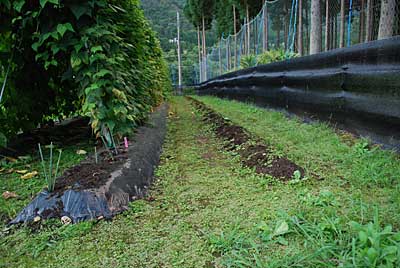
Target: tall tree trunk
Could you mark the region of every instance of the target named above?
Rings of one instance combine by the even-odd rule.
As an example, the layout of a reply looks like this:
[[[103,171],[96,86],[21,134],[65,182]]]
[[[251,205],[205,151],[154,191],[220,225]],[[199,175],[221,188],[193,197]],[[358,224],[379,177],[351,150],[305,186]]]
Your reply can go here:
[[[230,71],[232,67],[231,66],[231,49],[230,42],[230,38],[228,35],[227,44],[227,51],[228,56],[227,58],[228,64],[228,68]]]
[[[234,45],[235,49],[234,54],[235,58],[234,63],[235,68],[236,68],[238,64],[237,60],[238,62],[237,47],[237,24],[236,13],[236,9],[235,5],[233,5],[233,9],[234,23]]]
[[[284,17],[284,47],[286,51],[288,48],[288,31],[289,19],[287,6],[286,1],[284,1],[283,8],[285,16]]]
[[[241,28],[242,32],[243,31],[241,39],[242,39],[241,44],[242,42],[242,53],[240,54],[246,55],[247,51],[247,30],[246,23],[247,19],[245,17],[243,21],[243,26]]]
[[[208,80],[207,79],[207,59],[206,42],[205,21],[204,14],[202,17],[202,24],[203,32],[202,30],[203,40],[203,55],[204,71],[203,78],[204,76],[204,81]]]
[[[255,53],[253,54],[257,54],[257,50],[258,42],[257,35],[258,27],[257,23],[254,23],[253,29],[254,39],[254,51]]]
[[[340,25],[340,48],[343,48],[345,40],[344,41],[345,33],[345,0],[341,0],[341,7],[340,16],[341,20]]]
[[[331,16],[330,21],[330,34],[329,49],[333,49],[335,48],[334,44],[335,40],[335,22],[334,20],[335,16],[333,16],[335,15]]]
[[[393,35],[394,26],[394,22],[396,10],[396,0],[382,0],[381,3],[381,9],[380,20],[379,25],[378,40],[390,37]]]
[[[280,48],[281,43],[280,40],[281,42],[280,38],[281,26],[279,23],[277,33],[277,48]]]
[[[372,36],[373,34],[372,30],[373,26],[373,0],[367,0],[367,6],[366,23],[366,32],[365,41],[368,42],[372,40]]]
[[[264,25],[263,38],[264,36],[263,45],[263,50],[264,52],[268,50],[268,38],[269,40],[268,31],[268,26],[269,28],[268,21],[268,8],[266,2],[266,0],[264,0],[264,18]]]
[[[320,0],[312,0],[311,3],[311,25],[310,46],[310,54],[315,54],[321,52],[322,31],[321,14],[321,4]]]
[[[246,4],[246,10],[247,26],[247,55],[250,55],[250,19],[249,10],[249,6],[250,5]]]
[[[288,25],[289,27],[288,17],[289,16],[285,15],[284,28],[284,46],[286,51],[288,48]]]
[[[198,44],[198,53],[199,67],[200,83],[202,80],[202,71],[203,73],[202,66],[202,60],[201,62],[202,54],[201,42],[200,35],[200,26],[197,26],[197,30]]]
[[[303,20],[302,16],[303,14],[302,9],[303,11],[302,4],[302,0],[299,0],[298,4],[299,6],[298,17],[299,15],[298,26],[298,37],[297,35],[298,43],[298,52],[301,57],[303,54]]]
[[[361,0],[360,20],[359,31],[359,43],[364,42],[364,35],[365,17],[365,0]]]
[[[222,61],[221,48],[221,44],[220,42],[218,49],[219,66],[219,75],[222,75]]]
[[[304,2],[305,6],[305,16],[306,26],[305,24],[306,32],[306,39],[305,37],[306,43],[304,47],[303,45],[303,49],[305,49],[304,53],[309,54],[310,40],[310,29],[309,14],[309,10],[308,1],[306,1]]]
[[[329,0],[326,0],[325,7],[325,40],[325,51],[328,51],[329,49],[329,45],[330,33],[329,28],[330,30],[329,15]]]
[[[333,19],[333,29],[334,35],[332,48],[337,48],[338,46],[337,41],[338,43],[337,33],[338,35],[337,24],[337,16],[334,16]]]

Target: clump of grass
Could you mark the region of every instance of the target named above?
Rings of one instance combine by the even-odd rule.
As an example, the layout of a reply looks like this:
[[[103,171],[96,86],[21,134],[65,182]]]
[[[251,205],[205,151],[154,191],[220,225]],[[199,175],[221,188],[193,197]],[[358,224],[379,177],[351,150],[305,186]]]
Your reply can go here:
[[[43,171],[47,184],[48,188],[49,193],[50,192],[54,191],[54,189],[57,177],[58,177],[58,173],[62,151],[61,149],[57,151],[59,151],[58,161],[56,162],[56,166],[54,171],[53,158],[53,149],[54,147],[52,142],[50,145],[50,154],[48,166],[48,173],[47,170],[46,163],[43,156],[43,152],[40,143],[38,145]]]

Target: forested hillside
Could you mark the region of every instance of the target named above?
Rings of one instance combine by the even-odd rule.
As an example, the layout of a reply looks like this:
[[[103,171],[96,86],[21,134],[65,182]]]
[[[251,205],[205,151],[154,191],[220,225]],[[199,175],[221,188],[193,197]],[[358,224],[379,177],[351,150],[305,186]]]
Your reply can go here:
[[[142,8],[144,9],[145,15],[151,22],[153,29],[158,33],[162,49],[166,51],[173,49],[175,49],[176,45],[169,42],[169,40],[176,37],[177,31],[176,23],[177,21],[177,16],[176,12],[179,11],[181,14],[181,36],[183,44],[197,45],[197,38],[195,29],[194,29],[183,15],[183,10],[186,0],[142,0]]]
[[[181,16],[181,39],[183,78],[183,84],[189,84],[193,83],[193,79],[198,71],[194,69],[196,64],[198,64],[197,37],[197,31],[184,15],[184,7],[186,3],[186,0],[142,0],[142,7],[144,10],[146,17],[150,20],[153,30],[157,32],[161,43],[161,46],[165,53],[165,57],[169,65],[172,78],[172,80],[177,80],[177,55],[176,44],[169,41],[177,36],[177,11],[179,11]],[[216,34],[211,31],[207,33],[207,40],[210,45],[216,42]]]

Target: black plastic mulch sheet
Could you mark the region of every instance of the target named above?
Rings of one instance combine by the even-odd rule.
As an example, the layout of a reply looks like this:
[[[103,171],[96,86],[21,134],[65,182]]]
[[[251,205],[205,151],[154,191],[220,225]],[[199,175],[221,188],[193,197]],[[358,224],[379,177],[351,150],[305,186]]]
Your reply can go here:
[[[140,198],[144,196],[153,179],[154,170],[158,164],[166,131],[166,119],[168,106],[164,105],[151,115],[148,123],[138,129],[130,146],[128,152],[128,159],[121,166],[111,173],[111,177],[106,184],[95,189],[79,190],[70,189],[61,194],[53,194],[46,192],[42,192],[9,223],[13,224],[32,221],[38,216],[42,219],[53,218],[59,218],[63,216],[68,216],[74,222],[78,222],[86,220],[97,219],[100,217],[106,218],[110,218],[114,215],[128,208],[129,202],[136,198]]]

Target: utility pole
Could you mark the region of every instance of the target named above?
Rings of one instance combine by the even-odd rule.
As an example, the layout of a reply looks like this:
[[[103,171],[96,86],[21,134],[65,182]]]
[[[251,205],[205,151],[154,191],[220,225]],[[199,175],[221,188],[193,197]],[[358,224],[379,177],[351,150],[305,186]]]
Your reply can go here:
[[[181,62],[181,57],[180,40],[180,16],[178,11],[177,13],[177,44],[178,62],[178,85],[179,91],[181,90],[182,82]]]

